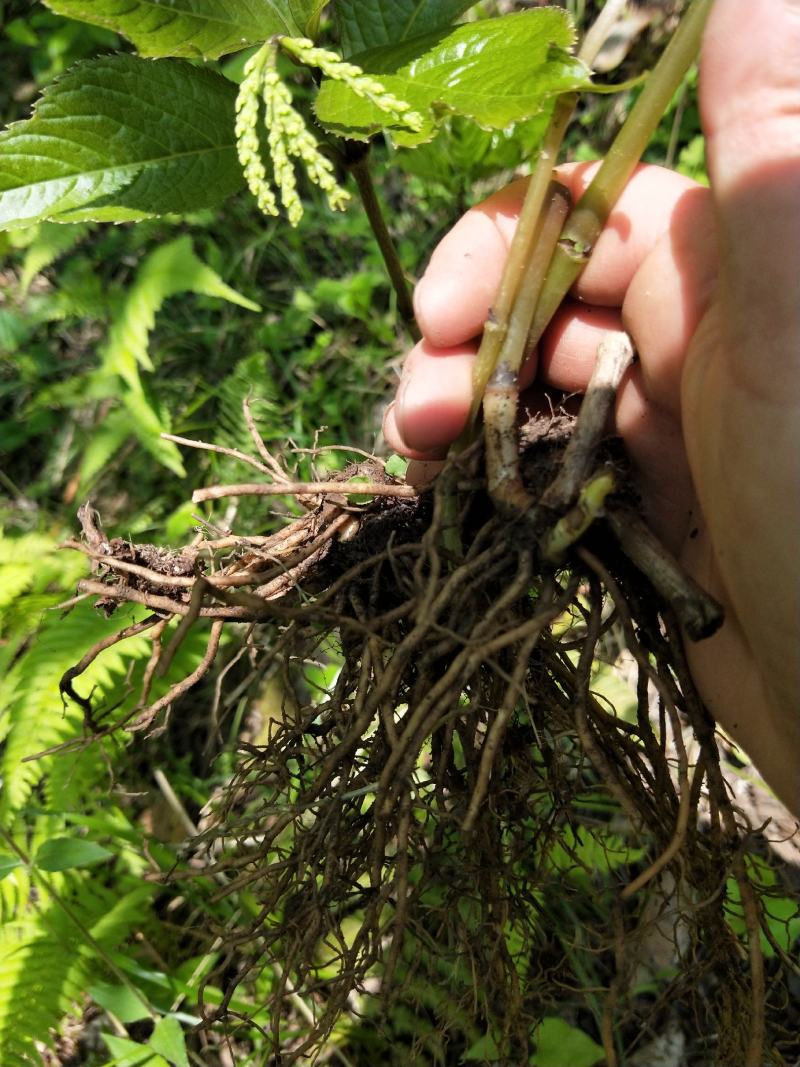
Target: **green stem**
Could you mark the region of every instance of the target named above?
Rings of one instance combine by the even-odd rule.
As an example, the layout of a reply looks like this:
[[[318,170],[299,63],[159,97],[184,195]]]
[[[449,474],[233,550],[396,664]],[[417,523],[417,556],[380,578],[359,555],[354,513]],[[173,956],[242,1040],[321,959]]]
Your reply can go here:
[[[530,258],[509,318],[508,328],[498,357],[496,370],[504,366],[517,376],[523,367],[527,337],[552,256],[571,207],[571,197],[565,186],[553,181],[540,217]]]
[[[570,199],[567,189],[553,181],[539,222],[530,260],[511,312],[508,328],[498,356],[496,366],[483,393],[484,433],[488,489],[496,505],[512,513],[527,512],[530,501],[520,473],[517,423],[519,394],[518,379],[525,352],[527,335],[551,257],[570,207]]]
[[[369,166],[369,152],[359,145],[361,150],[348,159],[348,166],[355,180],[366,213],[380,250],[396,296],[398,312],[415,341],[420,339],[421,334],[416,324],[411,293],[397,250],[390,233],[376,192]]]
[[[556,161],[577,100],[577,94],[564,94],[558,98],[529,185],[496,298],[485,326],[473,374],[473,399],[468,423],[461,442],[462,447],[470,438],[486,387],[497,366],[504,345],[513,307],[542,225],[541,216]],[[627,5],[627,0],[609,0],[586,35],[577,57],[588,66],[592,65],[609,34],[612,27]],[[517,363],[517,370],[521,365],[521,358]]]
[[[495,368],[509,325],[513,306],[534,247],[544,204],[550,185],[554,165],[576,101],[576,94],[566,94],[558,98],[551,121],[534,170],[531,176],[514,238],[512,242],[496,298],[485,326],[473,373],[473,399],[469,421],[463,435],[465,444],[471,437],[471,431],[481,404],[485,388]]]
[[[630,178],[672,98],[699,52],[704,27],[714,0],[694,0],[650,75],[637,101],[590,185],[568,219],[552,261],[528,339],[528,352],[535,346],[555,312],[587,262],[608,216]]]

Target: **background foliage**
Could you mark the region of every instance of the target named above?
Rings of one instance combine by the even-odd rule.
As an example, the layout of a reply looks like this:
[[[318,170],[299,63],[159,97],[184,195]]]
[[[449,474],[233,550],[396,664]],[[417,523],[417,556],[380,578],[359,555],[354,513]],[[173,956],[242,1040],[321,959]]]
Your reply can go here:
[[[346,462],[339,452],[291,453],[323,441],[381,448],[376,431],[408,339],[398,327],[393,298],[363,212],[332,213],[312,187],[302,191],[309,208],[298,230],[259,216],[248,193],[240,192],[219,211],[195,211],[190,197],[175,200],[176,214],[132,226],[87,222],[64,227],[47,221],[0,233],[0,774],[0,1062],[6,1067],[35,1063],[71,1065],[258,1064],[268,1062],[260,1006],[270,974],[246,986],[233,1006],[245,1021],[226,1032],[194,1033],[197,984],[216,961],[203,910],[212,908],[215,924],[248,908],[247,898],[207,902],[188,881],[164,889],[162,876],[184,860],[181,847],[234,767],[236,746],[264,730],[286,696],[265,683],[247,688],[249,667],[232,646],[218,739],[208,714],[215,695],[206,689],[188,695],[159,743],[106,741],[85,746],[79,709],[61,707],[57,679],[93,641],[120,627],[82,601],[66,616],[57,606],[71,595],[84,563],[57,545],[74,531],[76,506],[91,496],[115,533],[166,542],[178,540],[197,523],[188,487],[231,479],[235,471],[227,457],[184,451],[158,439],[162,429],[235,447],[244,443],[240,403],[250,396],[266,443],[288,454],[303,477]],[[545,917],[541,967],[559,971],[565,993],[545,1006],[533,1063],[543,1067],[589,1067],[600,1060],[598,998],[571,996],[569,981],[596,988],[604,983],[579,941],[586,907],[602,919],[620,869],[636,863],[640,853],[589,813],[566,854],[554,856],[554,891],[534,904]],[[542,131],[540,119],[492,133],[453,117],[432,142],[410,153],[380,141],[374,148],[378,180],[403,262],[412,276],[456,214],[523,168]],[[49,6],[0,4],[0,119],[4,125],[28,115],[32,100],[79,59],[99,57],[93,69],[102,80],[111,55],[131,53],[131,45],[103,26],[102,12],[120,5],[54,0]],[[334,1032],[323,1058],[347,1064],[492,1062],[493,1041],[447,1003],[459,977],[441,974],[412,1009],[399,1004],[380,1030],[369,1022],[369,997]],[[649,154],[703,180],[703,157],[692,76],[677,97]],[[630,94],[586,99],[567,145],[571,159],[601,155],[632,101]],[[97,660],[87,680],[113,702],[130,700],[144,666],[145,644],[134,638]],[[343,44],[354,53],[377,37],[369,3],[339,4]],[[608,78],[622,80],[646,66],[668,26],[660,15],[642,33]],[[789,950],[799,930],[777,882],[774,937]],[[196,45],[214,58],[241,44],[222,30]],[[295,32],[320,15],[321,3],[287,5]],[[139,5],[129,5],[133,37],[147,55],[147,28]],[[383,28],[388,41],[404,34],[411,3],[396,3],[397,23]],[[604,668],[598,682],[618,705],[626,699],[623,685]],[[186,674],[202,650],[189,640],[172,670]],[[233,83],[242,76],[242,57],[234,56],[214,64]],[[642,993],[656,999],[667,974],[650,976]],[[290,1022],[300,1035],[311,1007],[299,1003]],[[596,4],[575,0],[568,5],[578,19],[589,17]],[[488,1],[471,9],[471,18],[496,11]],[[471,6],[456,0],[446,5],[452,18]],[[293,91],[300,100],[309,87],[298,73]],[[234,156],[229,191],[242,186]],[[91,8],[98,26],[74,22]],[[422,5],[422,27],[435,5]]]

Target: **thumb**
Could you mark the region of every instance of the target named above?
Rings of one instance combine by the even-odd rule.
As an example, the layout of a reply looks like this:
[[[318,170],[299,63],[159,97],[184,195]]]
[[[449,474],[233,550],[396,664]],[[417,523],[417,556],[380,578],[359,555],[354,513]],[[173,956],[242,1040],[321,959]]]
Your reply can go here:
[[[773,397],[800,399],[800,105],[800,0],[716,0],[707,25],[701,57],[700,99],[710,177],[715,199],[721,249],[720,299],[732,321],[728,324],[737,343],[730,348],[730,359],[742,361],[743,384],[759,393],[768,388]]]
[[[755,169],[783,161],[790,157],[800,160],[800,81],[797,76],[800,63],[800,0],[715,0],[704,35],[701,66],[701,103],[710,170],[721,191],[743,179]]]

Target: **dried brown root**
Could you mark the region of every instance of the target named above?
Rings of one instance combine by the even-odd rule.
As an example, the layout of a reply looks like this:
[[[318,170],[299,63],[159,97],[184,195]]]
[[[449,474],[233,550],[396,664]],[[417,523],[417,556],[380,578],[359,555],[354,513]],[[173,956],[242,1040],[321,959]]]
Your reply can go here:
[[[206,1011],[208,1020],[230,1018],[235,987],[268,967],[277,975],[271,999],[273,1049],[291,1063],[319,1045],[342,1015],[378,986],[385,1012],[399,999],[424,1004],[424,991],[446,985],[449,1006],[440,1027],[490,1031],[510,1063],[528,1062],[534,1029],[554,991],[549,977],[537,964],[546,940],[536,905],[554,881],[553,848],[569,849],[567,829],[598,826],[585,816],[584,802],[606,792],[627,816],[628,834],[649,847],[651,858],[619,885],[615,931],[595,931],[591,952],[606,960],[608,993],[599,1031],[611,1063],[649,904],[668,873],[680,890],[686,946],[675,955],[683,974],[674,991],[698,1009],[702,976],[722,976],[702,1010],[719,1033],[717,1062],[755,1064],[767,1041],[765,979],[758,931],[762,918],[743,855],[748,829],[731,805],[721,776],[713,730],[685,666],[686,599],[708,625],[707,603],[659,546],[622,536],[604,510],[558,563],[542,549],[542,536],[570,510],[592,472],[610,466],[620,487],[606,502],[608,513],[635,508],[623,457],[606,442],[596,414],[570,447],[571,419],[536,420],[523,430],[520,475],[537,515],[548,517],[532,538],[530,516],[492,507],[480,450],[465,451],[450,475],[425,494],[395,483],[370,459],[345,471],[342,481],[297,487],[263,451],[250,464],[271,480],[258,493],[302,493],[312,507],[279,533],[201,538],[177,553],[106,537],[93,510],[82,511],[84,542],[72,544],[91,557],[96,574],[80,586],[110,611],[120,602],[142,603],[152,614],[106,643],[150,629],[154,642],[140,705],[118,727],[155,733],[179,698],[211,670],[224,626],[245,621],[251,646],[261,645],[263,669],[278,670],[293,695],[264,744],[244,743],[238,770],[218,802],[211,827],[195,839],[196,864],[173,877],[208,878],[209,892],[252,902],[248,921],[212,932],[222,956],[211,980],[224,984],[223,1003]],[[620,718],[593,694],[593,662],[612,624],[634,658],[640,675],[635,720]],[[150,686],[192,625],[203,626],[211,620],[205,655],[192,672],[151,703]],[[747,928],[748,971],[742,969],[742,948],[726,919],[726,878],[738,884]],[[283,1045],[284,1004],[298,995],[315,1010],[303,1037]],[[75,689],[76,678],[102,649],[96,645],[66,677],[62,691],[83,706],[90,729],[98,713]],[[444,530],[455,520],[462,554],[449,552]],[[203,491],[203,500],[254,488],[238,485]],[[682,740],[686,728],[694,730],[700,755],[693,757]],[[328,657],[331,676],[321,688],[315,665]],[[666,558],[670,589],[650,572]],[[661,704],[661,717],[651,715],[651,692]],[[354,504],[352,493],[373,495],[367,504]],[[700,829],[701,802],[710,827]]]

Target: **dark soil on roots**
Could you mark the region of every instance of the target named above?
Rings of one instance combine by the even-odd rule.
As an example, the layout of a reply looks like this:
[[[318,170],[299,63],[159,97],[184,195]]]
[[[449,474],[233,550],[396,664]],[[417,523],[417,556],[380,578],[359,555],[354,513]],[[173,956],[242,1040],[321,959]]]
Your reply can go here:
[[[473,1041],[490,1033],[500,1063],[528,1064],[536,1025],[568,1000],[597,1036],[611,1065],[679,1008],[702,1044],[685,1061],[744,1065],[785,1046],[781,1005],[789,987],[789,961],[774,955],[767,983],[759,940],[764,908],[744,851],[751,829],[731,803],[721,771],[714,727],[691,682],[682,644],[697,612],[713,611],[686,579],[671,598],[628,535],[641,524],[619,443],[604,442],[594,466],[613,471],[618,490],[560,561],[543,558],[541,533],[527,517],[497,512],[488,495],[480,448],[467,451],[429,491],[414,495],[370,459],[344,472],[342,485],[364,478],[387,493],[356,505],[351,489],[301,490],[307,513],[274,536],[225,533],[170,552],[107,537],[93,508],[82,509],[84,540],[73,545],[91,556],[96,574],[82,586],[108,611],[133,600],[151,613],[119,634],[149,632],[154,649],[137,712],[120,723],[75,690],[75,682],[101,648],[92,649],[61,683],[65,696],[81,703],[92,735],[119,729],[157,735],[180,697],[212,670],[223,626],[236,626],[261,675],[280,678],[284,707],[257,739],[243,742],[236,774],[221,792],[201,834],[192,841],[193,863],[172,877],[203,879],[211,894],[249,901],[249,915],[209,935],[221,938],[219,964],[206,980],[224,986],[223,1005],[205,1008],[207,1019],[237,1021],[230,1003],[237,986],[272,968],[271,1036],[276,1062],[289,1063],[319,1046],[343,1014],[370,1014],[388,1027],[403,1009],[417,1020],[416,1052],[457,1062]],[[561,468],[573,421],[562,414],[531,420],[522,432],[522,475],[531,498],[541,500]],[[596,657],[626,647],[637,697],[634,711],[622,717],[592,690]],[[191,626],[209,630],[203,663],[155,702],[149,688]],[[659,938],[668,945],[668,981],[657,987],[642,978]],[[287,1025],[297,995],[314,1008],[299,1037]],[[587,861],[586,841],[607,842],[622,841],[624,864],[609,853]],[[731,891],[738,897],[739,935],[729,921]],[[574,962],[581,953],[591,961],[592,983]],[[331,665],[328,684],[321,689],[319,665]]]

